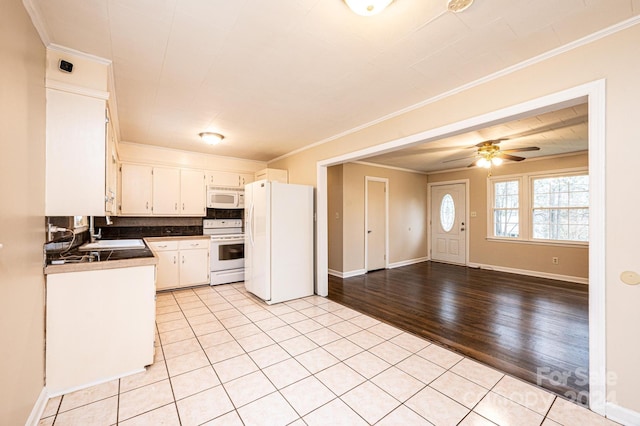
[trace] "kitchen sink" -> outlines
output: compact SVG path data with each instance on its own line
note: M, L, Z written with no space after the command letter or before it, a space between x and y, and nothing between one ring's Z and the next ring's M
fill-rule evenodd
M99 240L92 243L87 243L79 247L80 252L81 251L122 250L123 249L142 249L146 247L142 239L120 239L118 240Z

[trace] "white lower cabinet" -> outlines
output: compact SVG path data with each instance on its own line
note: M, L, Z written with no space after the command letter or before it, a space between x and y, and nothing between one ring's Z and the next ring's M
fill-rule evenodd
M164 290L210 283L210 264L209 259L210 241L208 237L198 237L196 238L148 238L147 242L158 258L156 285L157 290Z
M155 307L154 265L48 274L46 280L46 389L51 397L141 371L154 361Z

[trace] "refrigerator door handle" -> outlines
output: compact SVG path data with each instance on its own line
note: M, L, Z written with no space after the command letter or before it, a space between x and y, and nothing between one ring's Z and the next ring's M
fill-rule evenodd
M254 207L255 207L254 203L252 203L249 212L249 234L251 245L253 246L255 245L254 232Z

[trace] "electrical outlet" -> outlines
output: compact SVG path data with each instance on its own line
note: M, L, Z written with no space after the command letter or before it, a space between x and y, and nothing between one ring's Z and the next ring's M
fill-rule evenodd
M559 264L559 258L557 257L552 257L552 264L557 265Z

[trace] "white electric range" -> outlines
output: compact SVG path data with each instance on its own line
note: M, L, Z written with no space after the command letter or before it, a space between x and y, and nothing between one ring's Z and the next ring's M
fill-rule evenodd
M244 281L244 234L242 228L242 219L203 219L203 235L211 235L211 256L210 260L211 274L211 285L215 285L240 281Z

